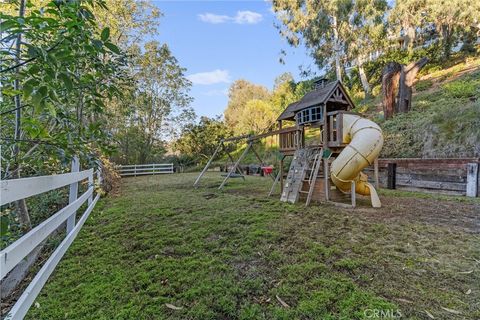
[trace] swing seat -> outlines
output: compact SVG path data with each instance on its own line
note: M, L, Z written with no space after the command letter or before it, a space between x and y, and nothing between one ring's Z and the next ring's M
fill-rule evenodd
M237 173L232 173L231 175L230 173L230 178L242 178L244 181L245 179L244 175ZM224 177L228 176L228 173L224 174L222 174L220 175Z

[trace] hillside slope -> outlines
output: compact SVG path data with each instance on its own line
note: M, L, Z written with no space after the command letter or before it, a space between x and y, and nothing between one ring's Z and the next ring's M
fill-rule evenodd
M361 105L357 108L359 112L379 123L384 130L385 142L381 157L480 157L480 58L458 64L449 68L432 72L423 76L416 84L411 111L406 114L398 114L392 119L384 121L380 97L376 98L368 104Z

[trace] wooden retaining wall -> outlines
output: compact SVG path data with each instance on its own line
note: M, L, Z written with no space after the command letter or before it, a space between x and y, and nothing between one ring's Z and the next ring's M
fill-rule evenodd
M480 164L480 158L456 158L434 159L407 158L403 159L396 158L396 159L378 159L379 173L379 181L380 187L403 190L456 195L479 196L480 188L479 170ZM365 170L373 180L373 166Z

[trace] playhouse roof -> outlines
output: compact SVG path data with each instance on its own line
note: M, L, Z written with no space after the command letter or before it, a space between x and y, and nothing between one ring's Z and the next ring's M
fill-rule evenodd
M353 107L353 104L340 81L336 80L336 81L331 82L320 88L314 90L308 93L304 96L300 100L289 105L287 107L280 115L276 120L292 120L297 112L306 108L325 103L329 100L337 89L338 88L344 98L346 103Z

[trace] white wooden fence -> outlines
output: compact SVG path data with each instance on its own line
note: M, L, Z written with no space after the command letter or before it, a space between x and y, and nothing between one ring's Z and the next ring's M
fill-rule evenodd
M120 176L133 176L144 175L165 174L169 174L174 173L173 164L172 163L168 164L152 164L130 165L120 165L118 168Z
M72 163L72 173L7 180L1 181L0 196L0 205L4 205L14 201L23 199L65 186L70 185L69 204L38 225L12 244L0 252L0 281L20 262L33 250L45 240L51 233L57 229L66 221L66 235L64 239L43 265L7 315L4 319L23 319L25 315L56 266L81 229L99 198L99 193L94 198L94 170L90 169L79 172L79 161L75 159ZM88 189L78 198L78 183L88 178ZM88 206L79 220L75 223L76 211L87 201ZM97 178L100 183L101 177L100 172L97 172Z

